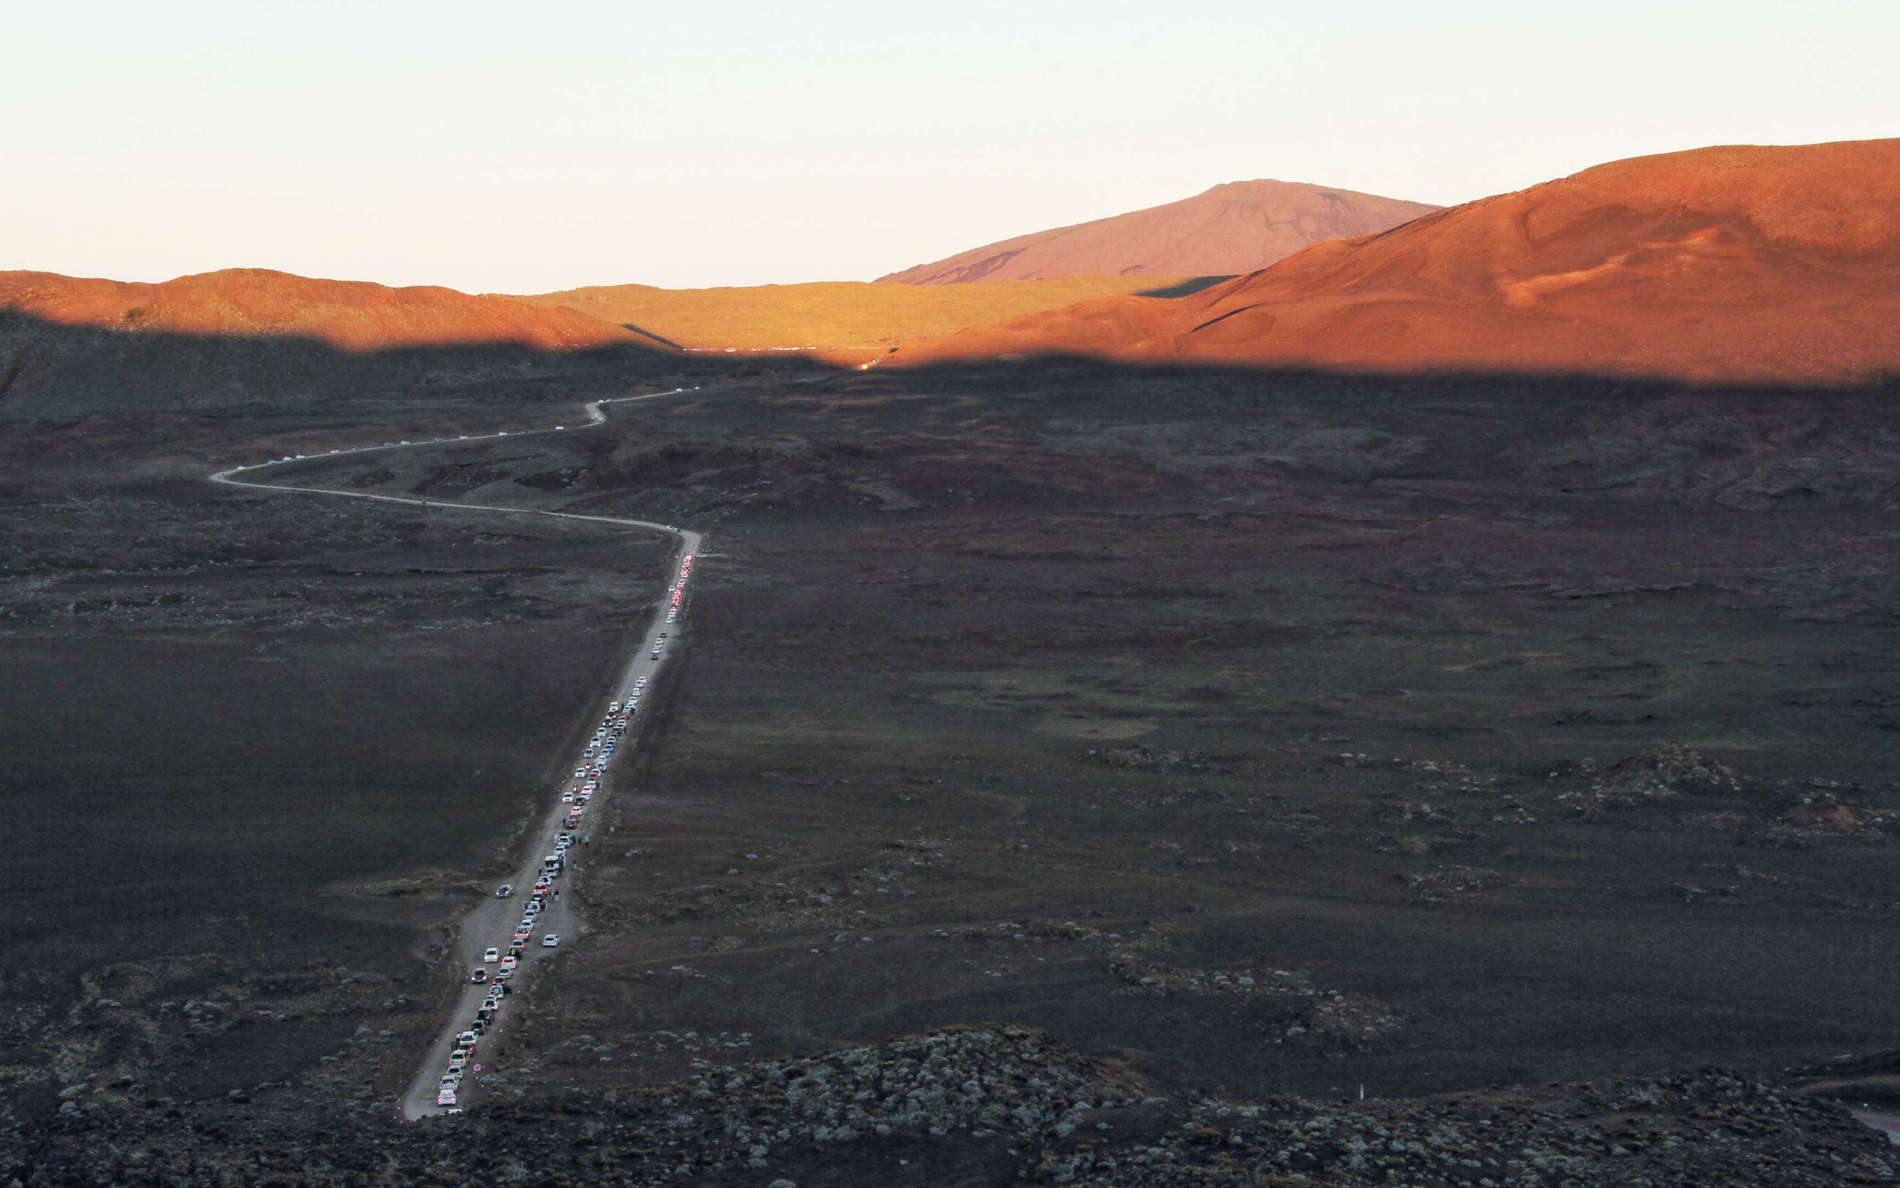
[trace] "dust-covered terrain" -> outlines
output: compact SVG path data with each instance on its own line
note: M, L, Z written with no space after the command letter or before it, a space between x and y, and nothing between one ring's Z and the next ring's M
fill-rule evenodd
M438 931L508 858L511 840L546 793L550 765L664 588L661 540L578 523L237 491L204 482L210 464L430 428L496 421L477 392L416 418L399 400L235 415L128 414L11 421L3 444L6 551L0 569L8 861L3 885L30 960L0 974L13 1007L0 1027L0 1102L31 1117L78 1077L191 1099L350 1067L331 1087L356 1092L383 1076L386 1051L355 1058L365 1036L399 1044L431 1010L448 972L430 963Z
M451 976L428 960L430 938L500 862L534 788L605 682L623 634L664 583L660 546L586 528L211 488L193 477L250 442L231 420L145 422L105 464L57 447L66 426L36 421L8 440L4 585L9 807L31 832L8 878L42 961L8 967L9 1171L26 1183L150 1176L455 1181L511 1175L717 1183L1482 1183L1885 1183L1900 1163L1835 1105L1794 1091L1784 1070L1860 1053L1831 1091L1871 1100L1900 1041L1895 528L1900 456L1888 391L1697 391L1605 381L1368 378L1041 365L759 380L652 404L591 432L290 464L284 482L651 518L706 530L690 637L655 744L578 875L589 934L526 993L518 1026L482 1055L499 1101L420 1129L399 1127L389 1104ZM339 409L270 426L278 453L343 443Z

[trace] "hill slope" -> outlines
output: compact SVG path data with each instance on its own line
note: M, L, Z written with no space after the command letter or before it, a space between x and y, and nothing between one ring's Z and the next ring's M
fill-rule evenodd
M627 331L569 310L547 309L500 297L476 296L435 286L394 288L372 283L314 279L265 269L233 269L181 277L157 284L68 277L46 272L0 272L0 308L56 324L130 331L215 336L235 335L304 338L355 351L404 347L507 343L547 350L608 346L636 341Z
M898 342L943 335L1097 297L1133 294L1168 284L1171 278L1138 277L1071 277L952 286L904 286L851 281L698 289L666 289L643 285L593 286L514 299L539 305L564 306L600 320L626 326L662 344L696 350L757 351L798 347L854 360Z
M1398 370L1464 369L1632 373L1714 381L1851 381L1900 370L1900 146L1900 139L1787 147L1725 146L1618 161L1534 187L1451 208L1379 235L1315 246L1272 267L1178 300L1122 298L1095 301L904 349L893 362L1058 350L1129 359L1183 359Z
M1222 184L1182 201L1009 239L881 277L880 281L924 285L1076 275L1205 276L1238 274L1257 270L1317 242L1384 230L1436 210L1435 206L1301 183L1254 179Z
M391 288L374 284L320 280L263 270L231 270L145 284L27 272L0 273L0 416L59 417L93 412L201 408L365 398L504 379L514 382L606 368L676 371L682 357L656 351L628 331L575 312L433 287Z

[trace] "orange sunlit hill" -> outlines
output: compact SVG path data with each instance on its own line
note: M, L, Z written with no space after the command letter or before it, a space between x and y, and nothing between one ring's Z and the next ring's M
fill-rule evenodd
M1075 275L1129 276L1186 276L1233 275L1261 269L1316 242L1382 231L1435 210L1438 206L1310 184L1259 179L1220 184L1187 199L1115 216L1015 237L881 277L879 281L934 285Z
M1900 371L1900 139L1785 147L1723 146L1619 161L1526 189L1428 213L1381 232L1317 243L1266 268L1219 282L1150 273L1160 260L1235 260L1259 250L1260 188L1284 183L1236 183L1183 202L990 246L1027 245L1007 262L987 247L901 274L921 283L826 283L670 290L631 283L516 296L314 279L264 269L231 269L147 284L24 272L0 273L0 308L44 324L127 333L308 339L350 352L443 345L510 344L545 352L625 346L666 351L800 352L837 364L911 363L1066 352L1126 361L1193 361L1394 371L1600 372L1717 381L1851 382ZM1166 256L1182 209L1223 214L1228 256ZM1093 261L1122 273L968 283L970 268L1081 266ZM1380 220L1430 208L1378 199ZM1293 186L1295 205L1345 193ZM1300 234L1322 234L1333 224L1311 221ZM1065 243L1084 254L1052 255Z
M1786 147L1724 146L1618 161L1537 186L1433 213L1384 233L1316 245L1263 270L1179 299L1105 298L901 348L890 363L1068 352L1121 360L1185 360L1382 370L1497 370L1622 373L1714 381L1856 381L1900 370L1900 139Z
M845 362L858 362L905 340L934 337L1092 298L1189 287L1173 277L1074 277L938 287L845 282L674 290L636 284L592 287L531 296L474 295L436 286L394 288L373 283L316 279L265 269L231 269L148 283L70 277L44 272L0 272L0 307L53 324L136 333L305 338L347 351L504 343L551 351L630 345L661 350L760 352L790 350Z
M567 350L642 343L631 332L576 312L430 286L394 288L373 283L314 279L265 269L230 269L151 283L68 277L46 272L0 272L0 308L55 324L141 333L157 332L222 337L244 336L306 338L351 351L446 345L506 343L546 350Z
M665 289L635 284L587 287L515 298L538 305L566 307L602 321L635 329L653 342L694 350L810 350L819 356L856 361L904 340L934 337L1092 298L1156 291L1180 283L1175 277L1139 276L1069 276L1037 280L941 286L833 282L702 289Z

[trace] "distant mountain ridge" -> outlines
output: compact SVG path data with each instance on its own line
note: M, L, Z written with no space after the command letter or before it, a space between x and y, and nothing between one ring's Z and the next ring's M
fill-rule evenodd
M880 277L878 281L930 285L1082 275L1218 276L1252 272L1318 242L1382 231L1441 208L1431 205L1309 184L1263 179L1222 183L1188 199L1118 215L1015 237Z
M938 336L1096 297L1135 293L1166 284L1175 278L1088 276L944 286L883 285L864 282L831 282L696 289L666 289L636 284L588 287L513 298L536 305L564 306L603 321L627 327L663 345L689 349L750 351L799 348L855 360L870 348L887 348L903 340Z
M393 288L377 284L316 279L263 269L234 269L148 283L70 277L46 272L0 272L0 418L309 403L383 395L396 399L448 386L506 379L527 385L539 377L615 368L620 375L676 368L684 356L658 349L624 329L568 310L426 286Z
M1446 209L1379 234L1319 244L1265 269L1180 299L1106 298L902 348L892 363L1044 353L1076 353L1123 360L1188 360L1387 371L1461 370L1632 374L1720 382L1859 382L1900 372L1900 138L1797 146L1721 146L1616 161L1522 190Z
M184 276L160 283L126 282L42 272L0 272L0 311L12 311L53 323L134 332L309 338L343 350L360 351L406 347L504 343L544 350L566 350L635 343L637 338L622 328L569 309L540 307L508 298L472 295L437 286L391 287L373 283L310 278L268 269L238 268Z

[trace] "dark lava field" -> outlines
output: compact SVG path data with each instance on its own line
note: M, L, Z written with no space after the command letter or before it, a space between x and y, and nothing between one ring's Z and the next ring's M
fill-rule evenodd
M571 381L198 409L26 408L0 421L0 649L9 902L21 944L0 976L0 1182L408 1182L1334 1184L1885 1183L1900 1161L1832 1100L1900 1109L1900 448L1892 392L1692 389L1605 379L1421 378L1123 368L1049 361L916 371L585 374ZM653 745L629 760L638 784L612 797L577 877L587 934L531 986L467 1115L404 1127L392 1106L459 971L436 959L448 923L488 888L666 584L665 542L596 525L214 487L202 475L238 461L448 432L580 422L580 400L667 388L682 378L705 389L620 409L602 429L275 466L273 480L343 490L643 517L708 533Z

